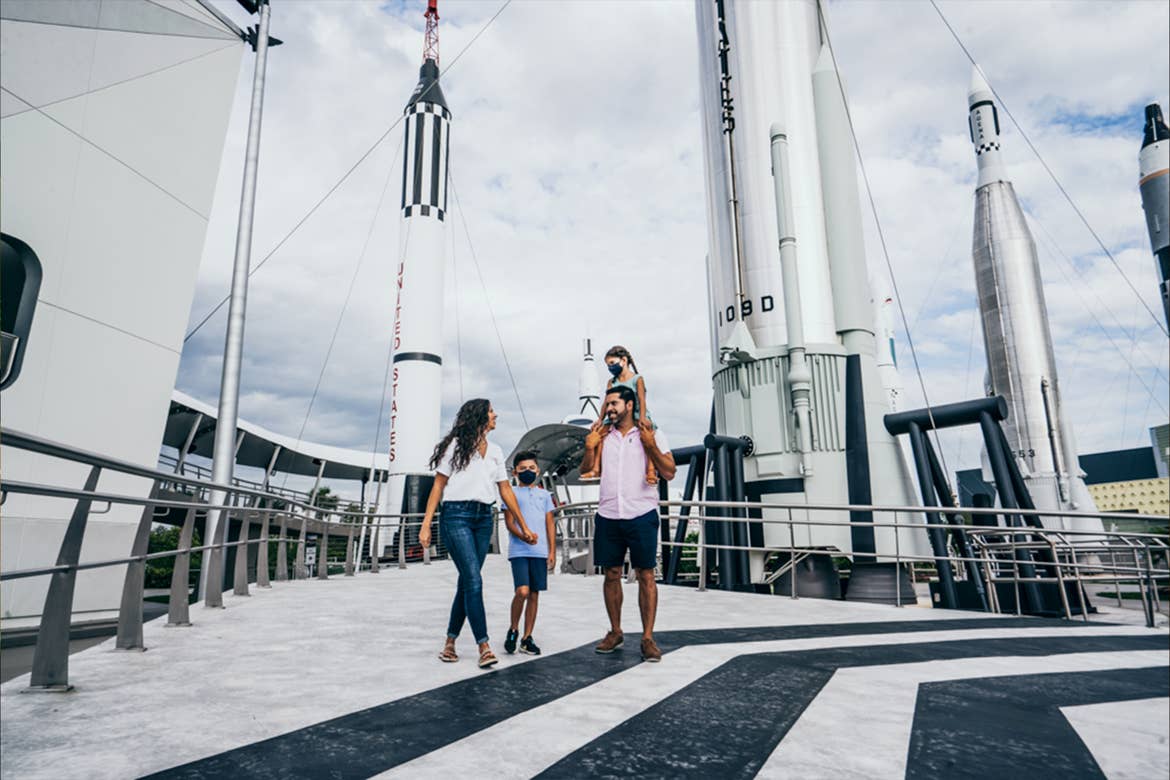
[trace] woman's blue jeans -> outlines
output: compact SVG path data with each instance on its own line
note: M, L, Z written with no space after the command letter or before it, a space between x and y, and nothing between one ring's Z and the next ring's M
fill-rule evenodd
M495 515L490 504L467 501L443 502L440 518L441 538L458 570L458 585L451 609L447 637L454 639L459 635L465 621L469 621L477 644L488 642L481 570L489 549Z

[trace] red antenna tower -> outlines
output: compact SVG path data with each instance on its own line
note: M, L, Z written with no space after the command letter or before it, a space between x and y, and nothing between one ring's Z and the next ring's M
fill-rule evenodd
M424 49L423 56L424 62L429 59L434 60L437 66L439 62L439 47L438 26L439 16L437 8L437 0L428 0L425 16L426 20Z

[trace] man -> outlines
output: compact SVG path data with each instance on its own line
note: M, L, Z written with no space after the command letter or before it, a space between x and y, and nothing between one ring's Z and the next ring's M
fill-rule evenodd
M601 472L599 505L595 520L594 543L594 562L604 568L603 594L611 629L594 650L607 655L622 646L624 639L621 627L622 589L622 567L627 550L637 576L642 627L641 653L644 660L655 663L661 660L661 652L654 641L653 632L657 603L655 572L659 524L657 486L647 484L645 478L648 461L654 464L661 479L668 481L674 477L676 468L665 436L646 421L636 424L633 416L636 400L634 392L627 386L617 385L606 392L603 412L607 422L594 423L586 439L586 448L580 468L582 474L595 470L600 457Z

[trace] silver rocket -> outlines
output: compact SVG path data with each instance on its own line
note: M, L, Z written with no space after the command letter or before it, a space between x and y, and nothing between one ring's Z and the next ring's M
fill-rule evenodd
M970 135L978 164L973 242L975 280L988 368L988 393L1004 396L1010 411L1003 430L1037 509L1095 511L1092 499L1084 485L1071 428L1063 414L1051 335L1035 244L1007 173L1001 149L1001 125L993 93L979 69L974 68L968 98ZM1093 528L1064 518L1053 518L1045 524L1100 531L1099 521Z
M1160 106L1156 103L1146 106L1143 141L1139 157L1139 187L1152 251L1157 260L1160 277L1160 292L1168 325L1170 325L1170 132L1163 118Z

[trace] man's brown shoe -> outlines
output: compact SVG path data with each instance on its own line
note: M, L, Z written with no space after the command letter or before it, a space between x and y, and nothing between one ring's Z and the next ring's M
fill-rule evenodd
M641 641L641 654L644 661L649 662L660 662L662 658L662 654L655 642L653 638L643 638Z
M606 654L611 653L623 645L624 636L621 632L617 632L610 630L600 643L595 646L595 652L602 654Z

